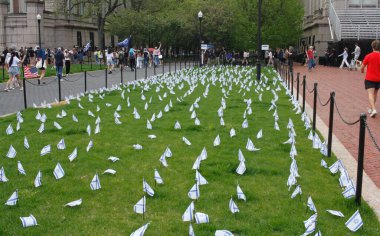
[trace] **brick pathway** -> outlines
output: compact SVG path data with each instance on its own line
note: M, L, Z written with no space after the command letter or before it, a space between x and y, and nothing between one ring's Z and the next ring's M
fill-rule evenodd
M364 75L357 71L350 71L333 67L329 67L319 66L311 72L307 72L307 67L299 66L294 66L295 76L298 71L301 77L306 74L307 87L310 92L313 89L314 83L318 83L318 93L323 104L329 99L330 92L335 91L335 98L337 106L343 118L347 121L352 122L358 120L361 112L367 112L368 96L364 86ZM357 159L358 151L359 123L352 126L345 124L341 119L335 109L334 116L334 123L333 132L336 136L355 159ZM365 153L364 168L367 175L371 178L378 188L380 188L380 153L370 138L366 129ZM376 141L380 144L380 115L372 119L367 113L367 123L375 137ZM317 102L317 114L328 127L329 121L329 105L322 108L321 103ZM313 94L306 91L306 99L307 103L313 106ZM380 104L377 102L377 110L380 110ZM300 85L300 93L302 96L302 88Z

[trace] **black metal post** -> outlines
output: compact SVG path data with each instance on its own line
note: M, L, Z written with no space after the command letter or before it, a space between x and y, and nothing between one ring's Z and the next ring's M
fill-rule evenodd
M169 73L171 73L171 59L173 58L170 58L169 63Z
M145 65L145 79L147 79L147 72L148 62L146 62Z
M37 15L38 28L39 42L39 46L40 50L42 50L41 45L41 28L40 26L41 22L40 15ZM40 85L41 79L38 79L38 85ZM43 66L43 63L42 64Z
M367 117L365 113L361 113L360 118L360 122L359 141L358 160L357 173L356 194L355 202L360 206L361 204L362 183L363 174L364 156L365 139L366 119Z
M332 139L333 124L334 114L334 110L335 96L335 92L331 92L330 95L330 106L329 123L328 140L328 147L327 145L328 151L328 157L331 157Z
M123 71L122 66L120 70L121 84L123 84Z
M182 61L181 56L180 54L179 59L179 64L180 62L179 67L180 71L182 68L182 66L181 61L182 63L181 59Z
M202 41L202 17L198 17L199 21L199 37L200 41L199 48L199 67L203 66L202 65L202 47L201 49Z
M290 70L290 74L291 84L291 95L294 95L294 80L293 71Z
M305 99L306 93L306 75L304 75L303 78L303 97L302 108L302 112L305 112L305 101L306 97Z
M162 56L162 74L164 74L164 56Z
M108 70L106 67L105 72L105 87L108 88L108 74L107 70Z
M61 96L61 79L62 75L58 74L58 81L59 95L59 101L62 101Z
M184 60L185 64L184 62L185 66L185 70L187 68L186 57L186 55L184 55Z
M317 96L318 92L317 89L318 83L314 83L314 97L313 112L313 131L317 130L316 129L316 120L317 104Z
M85 92L87 92L87 71L84 71L84 80Z
M23 66L22 68L23 82L23 89L24 103L24 108L27 109L27 105L26 92L26 88L25 84L26 86L24 72Z
M297 73L297 96L296 97L298 102L299 98L299 78L300 80L299 76L300 78L300 73Z
M175 57L175 72L176 74L177 66L177 57Z
M2 67L2 78L5 83L5 75L4 66L5 62L3 62Z
M134 65L134 68L135 80L137 80L137 71L136 62Z
M257 53L258 53L257 58L256 71L257 69L257 75L256 79L259 80L261 79L261 61L260 63L261 55L261 49L262 45L261 40L261 12L262 0L258 0L258 29L257 40L258 44Z
M156 74L156 66L153 61L154 74L155 76Z

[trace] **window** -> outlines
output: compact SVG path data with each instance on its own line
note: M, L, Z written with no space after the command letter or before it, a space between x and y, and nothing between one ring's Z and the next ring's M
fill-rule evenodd
M348 7L351 8L374 8L378 7L378 0L348 0Z
M78 47L82 47L82 35L80 31L77 31L77 45Z

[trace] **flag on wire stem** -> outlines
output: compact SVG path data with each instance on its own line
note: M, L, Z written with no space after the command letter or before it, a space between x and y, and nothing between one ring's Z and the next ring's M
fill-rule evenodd
M164 154L159 158L161 159L159 159L163 166L166 167L168 166L165 155Z
M9 124L6 130L6 134L9 135L13 134L14 132L13 128L11 124Z
M57 147L57 149L62 150L66 149L65 142L63 138L58 142Z
M213 143L214 147L219 146L221 142L220 139L219 134L218 134Z
M24 228L33 226L38 225L37 222L36 218L32 215L28 216L30 217L20 217L20 219L22 222L22 224Z
M115 173L116 175L116 171L112 169L108 169L104 171L103 174L107 174L106 173L114 175Z
M296 197L298 195L300 195L301 197L302 191L300 185L298 185L294 191L291 196L292 199Z
M257 134L256 137L257 139L261 139L263 136L263 132L261 128L260 130Z
M90 186L92 190L96 190L101 189L101 186L100 181L98 175L99 174L95 174L95 175L92 180L90 184Z
M194 230L190 222L189 227L189 236L195 236Z
M343 219L344 216L342 212L334 210L325 210L328 212L333 215L340 217L342 217Z
M35 66L30 67L30 68L26 66L24 66L24 78L28 79L33 78L37 78L39 77L38 70Z
M29 143L26 136L24 138L24 147L27 149L29 149L30 145L29 147Z
M54 121L54 123L53 123L55 127L59 130L63 129L62 128L62 126L58 123Z
M47 145L44 147L43 148L40 153L41 156L43 156L51 152L51 148L50 144L48 145Z
M17 165L18 171L20 174L25 175L26 175L26 173L20 161L18 161Z
M187 208L183 215L182 216L182 221L187 222L185 221L189 221L191 222L193 220L194 216L194 212L195 208L194 206L194 202L191 202L191 203Z
M17 188L10 197L5 204L6 205L11 206L15 206L17 204L18 198L18 191Z
M245 162L243 162L241 161L237 169L236 168L236 172L240 175L243 175L246 170Z
M250 138L248 138L246 146L246 149L249 151L257 151L261 149L257 149Z
M201 157L199 155L193 165L192 169L195 169L196 170L200 168L201 161Z
M238 160L241 162L245 162L245 159L243 154L240 148L239 147L238 154Z
M77 156L77 146L73 151L68 157L71 163Z
M199 212L196 212L195 215L196 223L199 224L205 223L209 223L209 216L207 214Z
M200 160L206 160L207 158L207 151L205 147L202 149L202 151L199 157L202 159Z
M143 236L148 227L150 223L148 223L146 224L135 231L129 236Z
M88 51L91 47L91 41L87 43L83 49L83 51L84 53Z
M232 196L229 203L229 208L232 213L234 214L240 211L239 210L239 209L236 204L233 200Z
M308 220L304 221L304 225L306 229L305 233L302 235L306 235L305 236L310 234L315 231L316 228L317 214L316 212L315 214L311 216Z
M233 235L230 231L226 230L216 230L215 235L216 236L233 236Z
M325 168L328 168L328 166L325 160L323 159L321 159L321 166Z
M113 162L115 162L119 160L119 158L117 157L111 156L107 159Z
M0 172L0 182L7 182L8 180L5 175L4 167L1 167Z
M62 178L65 174L65 173L62 167L59 162L58 163L55 168L53 172L54 175L57 180Z
M208 182L198 171L197 169L196 171L196 175L195 179L198 185L203 185L208 184Z
M143 198L138 201L134 206L133 208L134 212L140 214L144 214L146 211L146 198L144 195Z
M73 207L78 206L82 204L82 198L79 199L71 202L70 202L64 205L67 206Z
M199 186L198 183L194 184L193 186L188 193L189 198L195 200L199 198L200 196Z
M157 169L155 169L154 174L154 178L157 184L163 184L164 182Z
M6 156L9 158L15 158L15 157L17 153L13 146L11 144L10 147L8 151Z
M242 200L246 201L246 197L239 185L238 183L237 188L237 195L238 199L242 199Z
M42 184L41 180L42 178L42 173L43 172L39 171L35 179L34 184L34 185L36 188L41 186Z
M183 143L184 141L186 145L191 146L191 142L184 136L182 138Z
M72 120L75 122L79 122L78 121L77 117L73 114L72 116Z
M87 146L86 150L88 153L93 146L93 141L92 138L89 142L88 146Z
M231 128L230 132L230 136L231 138L235 136L236 136L236 132L234 128Z
M38 132L41 133L44 131L44 123L41 123L40 128L39 126Z
M308 198L307 205L307 207L312 211L317 212L316 208L312 199L310 195Z
M147 193L149 196L153 197L154 195L154 191L150 186L145 180L144 178L143 180L143 191Z

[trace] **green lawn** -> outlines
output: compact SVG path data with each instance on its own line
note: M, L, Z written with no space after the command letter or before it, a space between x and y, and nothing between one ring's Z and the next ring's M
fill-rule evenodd
M319 151L314 149L299 115L295 114L283 87L277 93L280 99L276 102L280 131L275 130L273 112L268 110L274 96L271 90L278 88L279 82L274 83L274 72L264 69L264 73L270 78L262 91L255 92L255 70L250 67L230 67L226 69L213 69L207 68L182 71L181 74L163 77L112 91L99 91L90 102L87 96L78 101L73 99L70 104L50 109L29 109L22 112L24 120L19 131L11 135L6 135L5 131L9 124L16 128L16 115L0 119L0 147L1 153L0 166L4 167L8 182L0 184L0 200L3 204L0 216L0 235L128 235L147 222L151 222L145 235L188 235L189 222L182 222L182 215L192 200L186 195L195 182L195 171L191 167L205 146L208 154L207 159L201 162L200 172L210 184L200 186L200 198L195 202L195 211L209 214L210 224L192 224L196 235L213 235L217 229L226 229L237 235L302 235L305 231L304 223L313 213L305 210L308 194L312 197L318 211L317 229L324 235L380 235L380 225L373 211L364 202L359 209L365 226L352 234L344 224L358 208L352 199L344 199L338 180L339 174L334 175L320 166L322 156ZM289 139L287 127L289 117L294 121L296 134L297 161L300 177L296 180L302 187L303 196L290 199L294 187L288 192L287 182L291 161L289 154L291 145L281 143ZM154 197L147 196L145 218L133 212L133 207L144 194L142 187L143 177L155 191ZM35 227L22 228L19 216L35 215L39 225ZM239 148L243 152L246 162L247 171L241 176L235 172L239 164L238 155ZM246 116L250 127L242 129L243 115L248 105L243 100L252 98L252 114ZM224 113L225 126L221 126L218 114L223 94L228 91ZM34 118L38 111L47 115L45 131L41 134L37 131L41 123ZM3 205L15 190L19 189L19 203L15 206ZM159 160L168 145L174 156L167 158L168 168L163 167ZM54 179L53 170L58 161L65 171L65 176L59 180ZM95 191L90 190L90 181L98 172L102 188ZM201 125L196 126L189 110L198 97L199 108L194 108ZM161 111L164 116L152 122L153 130L146 130L147 120ZM235 217L229 210L229 201L232 196L240 211ZM164 181L163 185L154 185L154 171L156 167ZM247 202L237 199L236 191L238 183L247 197ZM33 183L39 169L42 173L42 186L36 189ZM260 151L250 152L245 149L249 137ZM81 206L70 208L63 205L80 198L84 201ZM6 157L10 144L17 150L17 155L13 160ZM327 213L326 209L340 210L346 218L338 218ZM121 125L115 124L114 113L119 103L123 109L119 112ZM49 143L52 147L52 153L41 157L40 150ZM26 172L26 177L17 173L17 161L21 161ZM69 162L68 156L77 146L79 155L73 162ZM100 133L94 134L96 116L101 118ZM66 150L57 150L57 144L64 137ZM23 145L24 135L29 139L30 149L26 150ZM213 140L220 135L221 145L214 148ZM116 170L116 175L102 174L108 168ZM106 159L111 156L117 156L121 160L114 163ZM68 114L60 120L55 116L63 110ZM91 138L94 142L93 149L85 151ZM329 166L337 160L335 158L324 158ZM163 111L171 100L173 106L168 113ZM184 136L193 144L189 147L181 140ZM55 120L63 127L60 131L52 125ZM263 132L263 138L257 140L256 135L261 128ZM143 150L134 150L133 144L142 144ZM142 119L134 119L134 106ZM92 130L90 138L85 129L89 123ZM182 129L174 130L176 120L181 124ZM231 128L236 129L236 137L230 137ZM79 119L78 124L71 119L73 113ZM95 118L88 115L88 109L95 113ZM157 135L157 139L148 139L149 134ZM79 102L85 109L77 108ZM259 102L259 93L264 94ZM96 113L97 105L101 110ZM169 92L172 87L175 94ZM146 99L142 101L142 93ZM148 110L144 109L147 102ZM190 86L193 92L189 93Z

